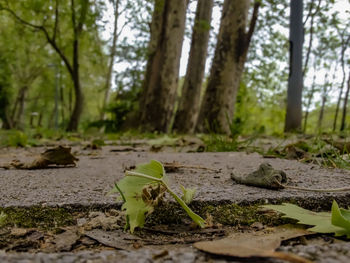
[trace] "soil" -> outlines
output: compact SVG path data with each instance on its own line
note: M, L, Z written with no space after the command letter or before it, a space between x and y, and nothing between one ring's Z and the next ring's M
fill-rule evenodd
M193 206L197 213L203 207L222 207L233 204L243 207L254 204L277 203L288 201L316 211L324 210L329 211L334 198L342 208L350 205L350 192L323 193L299 191L287 189L279 190L271 190L237 184L231 178L231 173L244 175L255 171L261 163L268 162L276 169L285 171L290 185L307 188L340 188L350 184L350 172L344 170L324 168L314 164L307 164L292 160L273 158L265 158L256 153L247 154L243 152L206 153L150 152L141 147L104 146L99 149L93 149L77 145L73 147L72 152L79 160L76 167L55 167L47 169L30 170L0 169L0 208L17 209L49 208L56 209L61 208L72 215L72 219L65 221L61 226L55 218L54 223L46 226L22 227L15 224L0 229L0 262L209 262L243 262L236 258L219 257L201 252L190 246L193 242L220 238L234 231L254 231L254 225L245 225L241 222L236 225L217 225L213 228L196 231L186 219L183 225L177 225L168 218L168 223L160 226L152 222L132 237L121 230L124 224L119 210L121 203L116 201L116 196L108 195L114 184L124 176L124 171L140 163L155 159L159 161L197 167L172 169L168 174L175 192L180 193L180 184L190 188L197 188ZM291 252L317 262L350 262L349 244L327 235L318 235L307 240L299 239L282 245L281 250ZM43 147L20 149L9 148L0 150L0 164L5 164L17 159L30 162L38 154L44 151ZM99 215L105 220L90 228L85 226ZM283 262L275 259L257 259L253 262ZM56 237L64 233L62 248ZM106 221L111 220L116 229L110 229ZM91 216L91 210L101 214ZM67 247L67 240L72 240L72 244Z

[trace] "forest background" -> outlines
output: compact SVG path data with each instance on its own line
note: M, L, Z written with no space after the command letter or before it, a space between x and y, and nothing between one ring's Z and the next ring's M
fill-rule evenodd
M143 131L187 133L200 132L215 132L233 135L244 134L267 134L280 135L285 131L289 66L289 1L264 0L260 1L213 0L184 1L158 0L61 0L37 0L15 1L0 0L0 116L2 129L38 130L97 131L114 132L136 129ZM302 90L302 113L297 131L307 133L349 131L347 110L350 85L350 26L349 1L334 1L308 0L303 3L303 31L304 35L302 68L304 83ZM187 70L184 76L185 55L182 49L184 40L190 47Z

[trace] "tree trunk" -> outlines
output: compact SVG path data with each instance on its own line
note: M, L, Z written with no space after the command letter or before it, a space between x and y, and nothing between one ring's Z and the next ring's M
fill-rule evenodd
M110 97L111 83L112 79L113 67L115 59L116 51L117 38L118 34L117 35L118 21L118 14L119 0L115 0L114 11L114 26L112 40L112 44L110 52L108 70L106 78L105 90L103 102L100 117L101 120L105 120L106 116L106 108L108 104Z
M151 37L149 45L149 54L143 87L143 93L140 99L140 123L143 129L149 131L153 131L168 132L172 115L178 83L178 75L185 25L186 10L187 4L187 0L180 0L176 1L170 0L156 0L151 25Z
M344 60L345 52L348 46L350 40L350 36L349 35L347 39L344 38L345 32L345 28L344 30L340 36L342 40L341 62L341 64L343 76L341 85L337 102L334 120L333 125L333 131L335 131L336 130L337 122L340 106L342 95L345 83L346 78L345 67L345 62Z
M233 117L235 103L241 77L243 71L249 45L254 29L258 13L260 0L255 2L254 9L248 33L246 27L250 2L249 0L225 0L224 2L219 33L216 48L206 92L204 96L197 124L197 130L201 132L213 132L230 134L230 128Z
M15 128L19 129L23 128L21 121L24 110L25 105L25 99L28 88L28 86L23 86L19 89L18 94L15 103L14 110L13 108L12 114L13 128Z
M340 106L342 98L343 92L345 81L346 77L344 72L342 82L340 88L339 95L337 101L336 109L335 112L335 116L333 122L333 133L336 129L337 125L337 121L339 113Z
M0 118L2 122L2 129L11 129L13 128L13 124L11 119L10 119L8 114L9 106L9 96L7 91L5 87L0 84Z
M347 107L348 100L350 89L350 70L349 73L347 84L347 88L344 100L342 116L340 131L344 131L346 125L346 121Z
M75 94L75 102L72 114L66 130L69 131L77 131L81 115L83 108L84 97L81 89L79 71L79 42L81 34L83 29L83 25L85 22L87 12L89 4L88 0L81 1L80 10L78 20L76 17L75 5L75 1L71 0L72 23L73 27L73 64L72 69L70 72L71 77L72 77Z
M303 32L303 0L291 0L290 3L291 8L290 23L290 68L288 85L287 100L287 108L285 122L285 132L297 131L301 131L302 107L302 97L303 81L302 60Z
M309 95L308 98L307 106L304 119L303 132L304 133L306 133L308 117L311 104L313 96L315 91L315 87L316 73L314 73L312 84L311 90ZM314 68L316 72L316 68L314 66Z
M191 46L187 68L186 74L183 86L180 100L174 123L174 130L181 133L193 133L196 125L200 107L200 96L204 74L207 55L207 51L210 29L210 23L212 14L213 0L198 0L195 20L193 28Z
M328 79L328 71L325 76L325 82L323 86L323 90L322 97L321 107L318 120L317 127L318 131L320 132L322 128L322 124L324 115L324 109L326 104L327 98L328 84L329 86Z
M312 13L314 2L316 0L312 0L311 3L309 13L307 19L310 15L311 19L310 26L310 33L309 42L306 54L305 59L303 70L303 76L305 76L305 74L308 68L308 63L310 56L313 42L314 24L314 19L317 13L319 12L320 8L321 0L319 0L318 4L315 11L313 12ZM304 27L306 23L306 20L303 24Z
M83 109L83 100L84 102L83 94L81 90L79 75L79 71L77 71L73 76L73 85L75 93L74 107L66 130L69 131L76 131L78 127L80 119L81 114Z

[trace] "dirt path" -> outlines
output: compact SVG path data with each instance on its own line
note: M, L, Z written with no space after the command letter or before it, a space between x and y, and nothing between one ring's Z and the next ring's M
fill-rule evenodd
M295 161L274 158L266 159L259 155L234 152L230 153L169 153L163 152L155 153L143 151L119 151L126 148L114 146L106 146L99 150L85 150L77 145L72 151L79 159L77 167L34 170L0 170L0 207L32 207L38 205L44 207L84 207L89 210L101 210L98 215L108 220L111 213L108 207L116 206L115 196L106 195L115 183L124 176L124 171L137 164L154 159L164 162L173 162L190 166L198 166L211 169L180 169L167 173L175 189L179 189L178 184L197 188L196 202L206 204L244 204L278 202L291 200L309 208L329 210L333 199L337 200L340 206L345 207L350 205L350 192L330 193L303 192L287 189L276 191L236 184L230 177L231 173L243 175L255 171L262 162L268 162L276 169L285 171L291 185L308 188L338 188L350 185L350 171L322 168L316 165L302 163ZM0 229L0 245L7 249L0 251L0 262L63 262L185 262L242 262L236 259L222 258L201 252L192 247L193 237L206 240L218 238L234 230L225 226L219 231L207 234L200 232L192 235L189 226L182 232L177 233L177 225L173 226L172 230L166 229L165 234L154 234L155 229L147 230L142 238L130 239L125 233L113 240L113 235L119 235L118 229L103 229L102 235L96 239L88 232L78 230L85 221L94 220L87 211L84 215L72 214L77 225L60 228L58 233L63 232L63 242L56 238L61 235L49 231L37 229L32 230ZM333 238L322 237L303 244L289 243L280 249L294 253L319 262L350 262L349 242L335 242ZM42 152L45 148L31 148L26 150L20 149L0 149L0 163L5 163L15 159L26 161L32 160L35 154ZM57 247L60 241L64 245L71 237L73 240L71 246L61 250ZM147 244L148 240L162 240L161 236L166 241L167 245ZM249 226L238 226L238 231L253 231ZM114 249L127 240L128 249ZM269 259L261 262L282 262ZM14 242L11 246L7 242ZM25 253L19 251L30 251Z
M280 191L269 190L237 184L230 179L231 172L238 174L246 174L256 170L260 163L269 162L274 168L283 170L287 173L290 183L295 186L310 188L334 188L343 187L350 184L350 175L349 171L321 168L317 165L305 164L293 160L273 159L266 159L257 154L246 154L241 152L225 153L166 153L130 152L113 152L116 148L110 145L102 150L88 151L77 148L72 149L80 160L76 168L56 168L37 170L0 170L0 190L1 194L0 207L14 206L51 205L57 206L77 204L82 205L103 205L115 203L115 197L105 195L110 191L116 181L123 177L125 169L140 163L154 159L164 162L175 162L187 165L196 165L217 170L218 172L200 169L181 169L173 173L168 173L174 185L181 184L187 187L197 187L196 201L217 202L249 203L261 200L280 200L295 199L302 200L306 203L318 202L320 206L329 206L332 199L336 198L342 206L350 205L350 192L334 193L325 193L303 192L287 189ZM0 162L4 163L16 158L22 160L30 160L35 152L41 152L43 148L36 148L26 152L22 150L2 151Z

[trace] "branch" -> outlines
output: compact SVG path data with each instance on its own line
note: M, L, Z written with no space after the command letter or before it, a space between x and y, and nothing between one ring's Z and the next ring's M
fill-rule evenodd
M72 24L74 32L74 35L76 35L76 24L75 9L75 4L74 0L71 0L71 9L72 15L71 13Z
M247 51L253 34L256 24L258 16L259 7L261 6L261 1L257 0L256 0L254 4L254 7L251 20L250 23L249 29L246 35L245 40L245 52Z
M81 11L77 27L77 31L79 35L81 32L86 19L87 12L88 12L89 1L88 0L84 0L82 1L81 2Z
M26 26L37 29L44 33L45 36L48 42L54 49L58 54L64 62L70 74L73 74L73 69L68 59L64 54L60 48L58 47L56 41L55 43L55 39L51 38L48 32L44 26L42 25L36 25L24 20L20 17L12 10L9 8L0 6L0 10L3 10L8 12L18 21Z
M12 10L6 7L0 6L0 10L3 10L8 12L17 20L21 23L25 25L42 31L46 31L46 30L41 24L40 26L38 25L33 24L24 20L20 17Z
M60 1L56 0L55 11L55 18L54 29L53 36L52 38L54 42L56 39L57 32L58 28L59 12L59 7L58 9L59 3L59 2Z
M303 23L304 28L306 24L311 15L314 3L315 0L312 0L309 8L307 16Z

